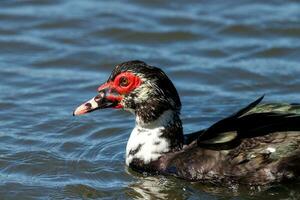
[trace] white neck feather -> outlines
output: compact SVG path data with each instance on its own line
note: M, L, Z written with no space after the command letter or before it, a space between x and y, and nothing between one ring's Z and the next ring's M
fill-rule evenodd
M134 158L141 160L146 164L150 163L152 161L156 160L164 153L170 151L170 142L165 138L161 137L166 126L173 121L174 112L170 110L166 110L157 120L146 124L136 115L136 125L131 134L127 144L126 151L126 164L129 165Z

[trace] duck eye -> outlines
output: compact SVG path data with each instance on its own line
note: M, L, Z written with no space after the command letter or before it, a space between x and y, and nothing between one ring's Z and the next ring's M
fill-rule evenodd
M123 87L124 87L128 86L129 82L127 78L125 77L121 77L120 80L119 85Z

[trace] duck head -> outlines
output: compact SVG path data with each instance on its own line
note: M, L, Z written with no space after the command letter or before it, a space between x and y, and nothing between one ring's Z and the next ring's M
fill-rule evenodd
M176 112L180 112L181 104L178 94L174 86L170 80L162 70L156 67L150 66L141 61L129 61L117 65L114 69L106 82L98 87L98 95L76 108L73 115L80 115L100 109L108 108L123 109L131 112L139 116L144 123L152 121L159 117L165 110L172 110Z

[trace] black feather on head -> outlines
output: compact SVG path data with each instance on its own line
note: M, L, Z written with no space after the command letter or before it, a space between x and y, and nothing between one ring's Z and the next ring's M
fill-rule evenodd
M141 86L133 91L124 98L124 108L131 109L135 110L135 113L141 117L146 123L153 120L157 119L164 111L169 110L173 110L179 114L181 107L181 102L177 91L175 87L171 81L164 72L160 69L156 67L147 65L145 62L135 60L122 63L116 66L109 78L109 81L113 81L115 77L119 74L123 72L131 72L137 76L141 78L142 82Z

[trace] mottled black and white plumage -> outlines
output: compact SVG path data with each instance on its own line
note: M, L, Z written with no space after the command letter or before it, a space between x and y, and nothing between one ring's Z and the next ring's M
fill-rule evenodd
M184 136L180 116L181 102L174 85L162 70L140 61L129 61L116 66L106 83L100 86L98 95L80 106L75 110L74 115L80 115L97 109L111 107L120 108L132 112L136 118L136 122L127 144L126 151L126 165L137 171L172 175L192 181L219 183L233 182L254 185L262 185L286 180L299 178L300 174L300 106L287 104L259 104L263 97L260 98L234 114L214 124L209 128Z

